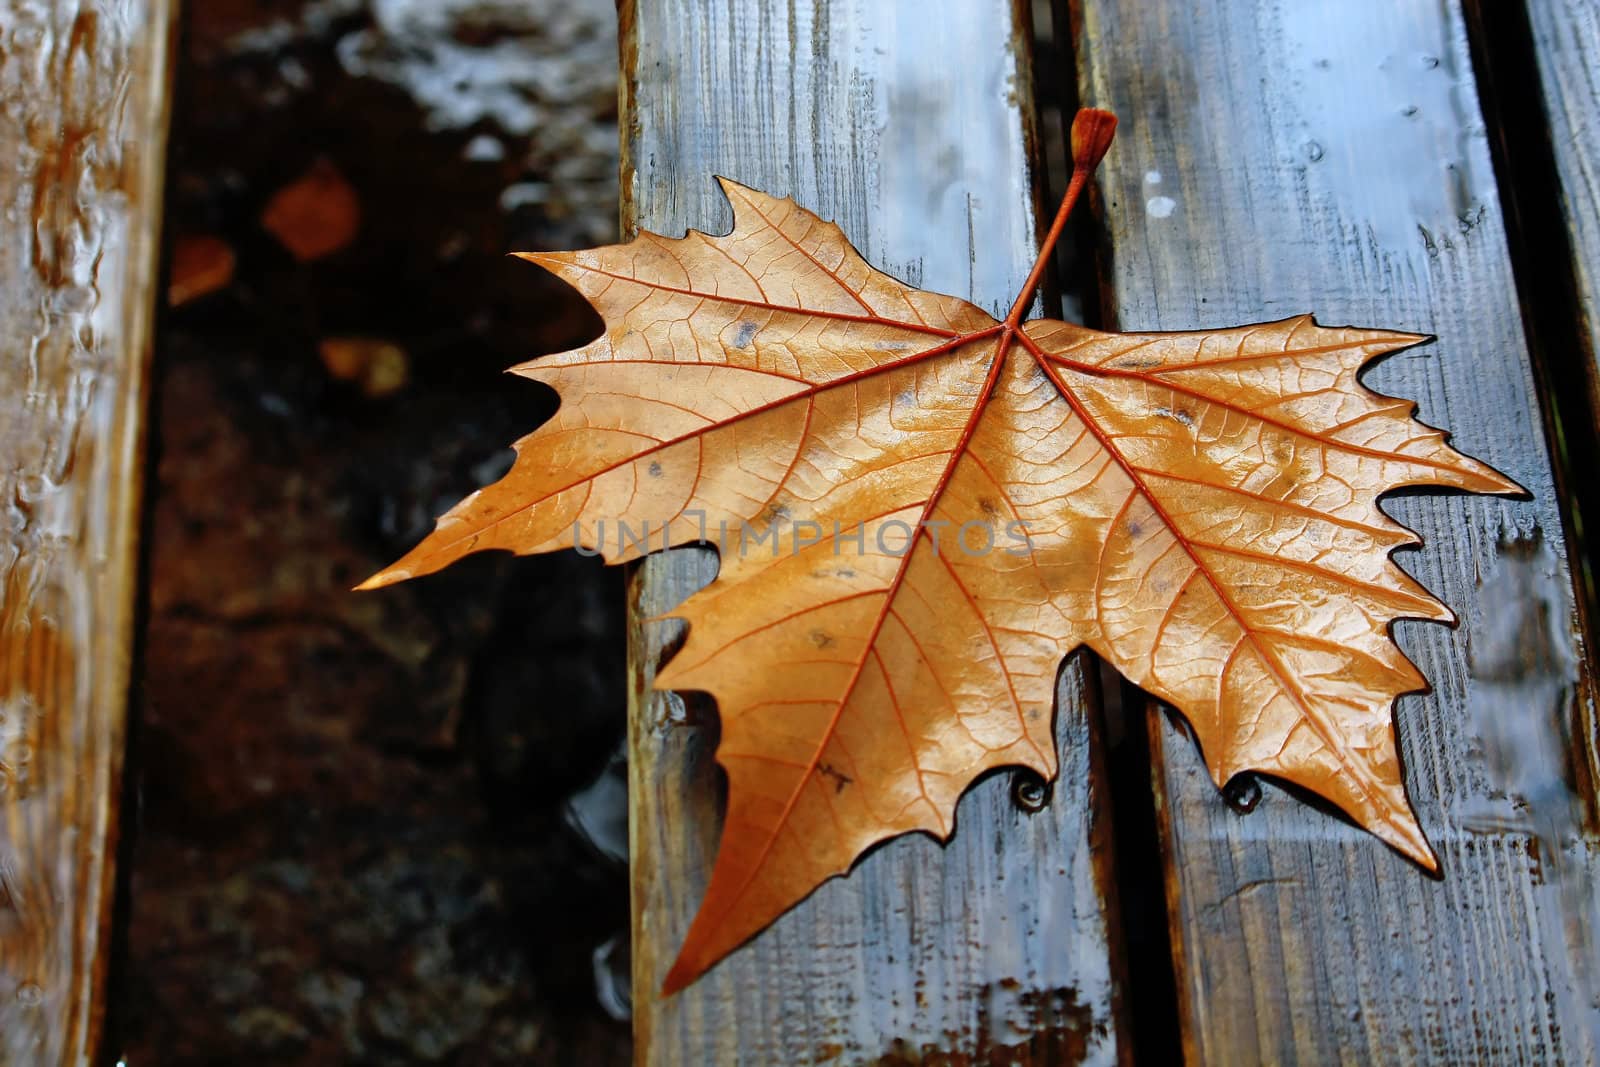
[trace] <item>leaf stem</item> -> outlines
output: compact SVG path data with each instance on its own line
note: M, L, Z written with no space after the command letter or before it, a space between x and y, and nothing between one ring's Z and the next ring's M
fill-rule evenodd
M1071 137L1073 169L1068 188L1052 224L1043 241L1036 260L1004 322L1009 331L1017 328L1039 285L1050 257L1069 217L1088 179L1108 150L1115 134L1117 119L1111 112L1093 108L1085 108L1078 111L1072 124Z

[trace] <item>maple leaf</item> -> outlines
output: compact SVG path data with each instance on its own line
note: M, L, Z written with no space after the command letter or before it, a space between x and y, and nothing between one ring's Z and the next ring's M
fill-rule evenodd
M1321 327L1308 316L1227 330L1115 335L1051 320L1020 321L1072 205L1112 139L1114 117L1086 109L1073 125L1074 178L1029 279L1003 322L961 299L919 291L871 268L837 228L797 206L722 179L736 218L728 236L642 234L622 246L525 256L575 285L606 320L605 334L588 346L513 368L558 390L563 403L551 421L520 441L510 473L452 508L425 541L363 588L433 571L470 552L497 548L525 554L580 546L618 564L660 547L717 538L724 552L718 578L672 612L690 624L685 645L657 676L657 687L711 693L723 722L717 758L729 777L727 818L708 891L663 989L676 991L882 839L916 830L947 839L959 796L986 769L1019 765L1054 778L1053 695L1061 659L1084 644L1189 719L1217 785L1246 770L1272 775L1323 795L1380 838L1432 870L1438 865L1405 799L1392 720L1394 699L1426 684L1388 634L1397 618L1450 620L1450 612L1390 560L1390 551L1419 540L1377 507L1381 492L1417 484L1508 494L1521 489L1412 419L1414 404L1371 393L1357 381L1364 363L1426 338L1378 330Z

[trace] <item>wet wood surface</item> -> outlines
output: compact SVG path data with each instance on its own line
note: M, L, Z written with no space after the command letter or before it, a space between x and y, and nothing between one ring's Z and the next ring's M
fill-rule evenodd
M1587 344L1587 352L1573 354L1574 358L1587 358L1590 412L1600 414L1600 298L1600 0L1527 0L1527 9L1549 136L1558 178L1562 212L1572 246L1570 268L1575 278L1581 340Z
M102 1024L133 624L144 412L154 309L168 92L167 57L174 11L166 0L18 0L5 6L0 64L0 131L8 161L0 177L0 511L0 1064L85 1064L95 1058Z
M1116 1062L1120 1046L1106 820L1089 705L1094 694L1081 657L1065 666L1058 691L1061 774L1048 805L1031 815L1015 804L1009 774L987 777L962 800L954 840L942 847L923 834L897 839L867 855L845 879L835 879L684 991L664 1000L656 994L708 882L720 824L714 709L702 699L651 692L653 672L679 639L678 624L644 622L710 581L717 567L714 553L694 548L652 557L634 575L630 744L635 1029L639 1062L653 1064L936 1062L1043 1064ZM959 5L932 19L916 0L702 4L681 0L634 0L623 4L623 223L677 236L688 227L726 233L732 217L711 176L726 175L832 217L873 264L917 286L966 296L1002 315L1030 267L1036 248L1040 173L1034 163L1028 21L1022 5L996 0Z
M1399 701L1398 720L1408 792L1443 865L1437 880L1332 813L1269 783L1252 814L1235 814L1209 779L1194 743L1168 714L1152 719L1155 776L1185 1050L1192 1063L1588 1063L1600 1056L1595 807L1595 722L1559 508L1458 4L1395 4L1380 0L1327 6L1283 0L1193 5L1162 0L1073 0L1079 80L1085 103L1114 108L1124 125L1103 172L1107 318L1124 329L1189 329L1315 312L1320 320L1437 333L1438 343L1397 355L1365 375L1375 390L1418 400L1422 421L1450 428L1459 447L1508 473L1531 491L1531 501L1411 493L1387 498L1385 509L1427 541L1398 560L1460 615L1460 628L1402 621L1396 636L1435 690Z

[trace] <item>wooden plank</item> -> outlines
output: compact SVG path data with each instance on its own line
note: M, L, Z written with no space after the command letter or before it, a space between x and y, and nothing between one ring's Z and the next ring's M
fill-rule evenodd
M1575 278L1580 342L1586 345L1586 375L1591 416L1600 414L1600 264L1600 64L1600 0L1529 0L1526 6L1560 192L1561 208L1571 244L1570 269Z
M1533 492L1532 501L1418 494L1390 497L1386 510L1426 537L1427 547L1398 559L1462 617L1460 629L1410 621L1396 626L1400 643L1433 682L1435 693L1401 700L1398 715L1408 790L1444 867L1437 881L1353 826L1270 784L1254 813L1241 817L1224 806L1191 740L1163 716L1153 724L1155 769L1185 1050L1193 1063L1586 1063L1600 1055L1596 944L1595 721L1561 522L1459 6L1455 3L1119 0L1076 0L1073 11L1082 98L1120 113L1123 133L1104 170L1108 317L1128 329L1182 329L1257 321L1312 309L1324 323L1351 322L1438 334L1438 344L1395 356L1366 376L1376 390L1419 400L1422 420L1452 429L1459 447L1509 473Z
M32 1L8 5L0 67L0 130L9 165L0 170L0 597L0 1062L12 1065L87 1063L96 1058L102 1024L135 593L145 402L157 281L158 235L169 89L167 64L174 6L165 0Z
M1061 779L1047 808L1032 816L1017 809L1006 775L989 778L964 798L947 848L917 834L882 846L674 998L655 996L706 886L720 825L712 708L650 691L654 669L680 636L673 627L640 621L679 602L715 575L715 556L697 548L650 558L634 578L630 750L636 1040L640 1062L654 1064L874 1062L1111 1063L1124 1043L1116 1021L1116 967L1110 947L1109 864L1090 710L1092 684L1077 658L1063 672L1058 693ZM981 0L930 15L918 0L703 4L684 0L637 0L623 4L624 223L676 235L688 227L726 233L732 217L711 176L723 174L833 217L872 263L914 284L967 297L1002 314L1031 266L1038 236L1027 17L1020 2Z

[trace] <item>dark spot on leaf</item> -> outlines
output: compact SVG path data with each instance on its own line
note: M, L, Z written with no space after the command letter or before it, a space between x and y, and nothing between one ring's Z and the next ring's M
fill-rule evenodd
M987 497L983 497L978 500L979 509L987 516L992 519L998 517L1000 513L998 506L993 499Z
M748 348L758 329L757 323L748 321L740 321L734 343L734 347L740 349Z
M1192 414L1183 408L1171 409L1164 407L1158 407L1154 410L1156 415L1171 419L1192 430L1194 426L1194 420Z
M842 792L846 786L853 782L852 778L837 770L831 764L823 763L818 766L818 772L834 781L836 794Z
M647 469L649 476L656 478L661 477L663 472L661 464L657 461L652 461Z
M822 649L832 647L835 643L834 637L821 629L811 631L810 636L811 641L817 648Z

